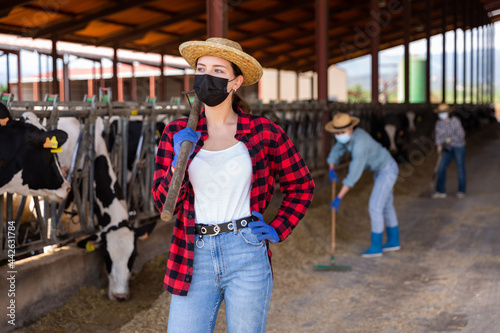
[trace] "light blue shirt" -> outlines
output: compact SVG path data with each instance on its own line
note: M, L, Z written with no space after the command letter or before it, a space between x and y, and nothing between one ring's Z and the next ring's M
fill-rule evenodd
M375 140L364 130L360 128L358 128L353 131L350 141L345 144L337 142L332 148L327 159L328 164L333 163L338 164L340 158L344 155L347 150L351 153L352 160L349 166L349 172L347 176L343 181L343 184L352 188L361 176L364 170L375 172L379 171L385 167L392 157L388 150Z

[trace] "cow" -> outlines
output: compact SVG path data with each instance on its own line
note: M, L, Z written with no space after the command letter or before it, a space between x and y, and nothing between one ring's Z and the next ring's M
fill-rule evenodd
M53 201L59 202L66 197L70 189L70 185L64 178L65 176L60 166L55 150L59 149L66 141L68 137L67 133L61 130L45 130L40 123L38 118L31 112L25 114L21 120L13 120L6 106L0 102L0 193L17 193L23 195L44 196Z
M98 222L98 232L78 242L78 247L89 248L88 244L98 244L102 247L104 259L108 274L108 298L113 301L126 301L130 296L129 281L133 264L137 255L136 246L136 239L152 230L154 224L138 228L131 228L129 221L129 214L121 187L118 182L109 157L109 153L103 137L104 125L102 118L96 118L95 135L94 185L95 189L94 197L95 199L94 212ZM80 129L80 123L78 119L70 117L63 117L58 120L58 128L63 129L69 134L67 143L68 147L63 153L58 153L62 165L69 167L71 163L73 151L75 150Z

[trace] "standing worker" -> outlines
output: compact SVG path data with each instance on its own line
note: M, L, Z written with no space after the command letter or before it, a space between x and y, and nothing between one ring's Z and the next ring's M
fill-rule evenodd
M360 178L365 169L374 173L374 186L369 201L369 211L371 223L371 247L361 255L365 257L380 257L386 251L395 251L400 249L398 221L393 203L393 188L398 176L398 166L386 148L376 141L363 129L354 127L359 123L359 118L350 116L345 113L337 113L325 127L326 131L334 133L337 141L331 150L327 159L330 180L338 180L335 170L335 166L346 151L350 152L352 159L349 165L349 171L343 182L343 186L331 205L331 209L337 211L341 201L344 197ZM384 228L387 233L387 244L382 245Z
M440 104L434 111L439 118L435 126L435 141L438 151L442 156L438 169L436 187L436 191L431 198L447 198L445 187L446 177L446 171L452 159L455 159L458 175L458 187L457 198L464 198L466 189L465 152L466 154L465 139L465 132L458 117L450 117L449 115L452 110L448 104Z
M168 332L213 332L220 303L225 300L227 332L264 332L273 285L269 244L284 241L303 217L313 198L314 182L302 158L282 129L266 118L251 114L250 107L235 94L238 88L256 83L262 76L262 67L255 59L243 51L238 43L224 38L210 38L205 41L190 41L179 45L180 53L195 71L194 89L199 100L205 104L197 125L197 133L187 126L187 118L176 120L167 125L162 135L157 154L153 188L153 195L157 208L162 211L175 167L181 144L185 139L194 143L174 213L178 214L175 223L164 282L165 288L172 293L168 323ZM271 223L265 223L262 215L269 204L273 195L277 175L281 190L285 195L281 206Z

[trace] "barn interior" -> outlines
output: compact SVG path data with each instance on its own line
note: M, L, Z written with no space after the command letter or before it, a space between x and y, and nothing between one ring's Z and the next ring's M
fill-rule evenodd
M499 195L491 188L499 178L494 175L491 185L477 178L475 185L486 206L475 201L458 210L448 216L437 204L416 201L428 182L436 156L435 149L430 149L436 117L432 111L438 103L449 101L470 136L477 158L468 170L488 167L478 162L487 153L479 147L486 146L493 162L483 174L493 173L500 160L492 147L499 146L498 128L494 114L495 94L495 44L494 23L500 19L500 2L493 0L378 0L346 2L337 0L291 1L269 0L188 0L184 1L146 0L85 0L8 0L0 8L0 34L51 41L51 48L25 47L51 60L51 76L40 78L38 92L23 96L20 53L23 48L0 43L0 58L17 59L18 81L9 85L0 98L16 119L28 110L47 120L47 129L61 117L77 117L88 129L97 116L105 118L118 117L117 137L111 159L128 204L131 224L137 227L161 221L150 196L157 121L167 122L188 114L190 105L180 92L190 90L194 75L186 64L172 60L170 56L179 56L178 45L187 40L204 40L209 37L225 37L237 42L266 68L295 72L298 80L301 73L314 72L311 99L280 103L280 79L276 83L278 90L275 103L260 103L260 86L244 89L241 94L252 102L253 111L271 119L281 126L296 145L318 183L327 183L325 158L335 140L322 128L338 112L347 112L361 119L360 125L391 150L400 167L400 173L409 175L397 187L404 199L397 204L406 209L402 215L410 221L404 235L409 239L415 234L424 239L429 236L418 230L419 211L408 208L430 206L441 214L439 218L425 214L435 229L443 220L450 229L459 210L470 219L456 226L462 233L445 237L461 239L474 224L487 225L470 244L480 247L480 255L491 255L477 264L487 276L499 271L498 246L480 244L484 230L499 233L491 224L498 212L492 203ZM51 260L46 253L35 259L47 246L66 247L84 235L96 232L93 219L76 207L76 216L83 216L88 229L73 231L57 221L61 208L44 201L45 216L29 217L30 221L16 236L19 271L17 275L17 323L27 327L47 312L60 307L83 285L103 287L106 283L99 251L90 254L73 249L70 256L55 251ZM497 319L473 319L499 292L492 277L477 294L491 292L476 308L441 306L419 314L419 323L409 326L399 323L395 331L446 330L450 328L488 331L488 325L500 324ZM337 63L371 54L371 102L352 104L332 101L329 94L328 68ZM440 100L431 100L430 60L425 61L419 73L412 72L410 42L426 39L427 60L431 58L430 37L454 31L453 68L447 68L443 59L443 75L451 70L455 79L451 92L443 87ZM301 281L313 278L324 286L333 283L324 275L312 275L308 270L316 263L328 257L328 240L317 235L312 238L299 237L307 246L297 241L288 247L277 251L276 266L284 271L280 276L282 280L291 279L292 273L301 275ZM397 257L379 267L359 261L352 253L358 251L359 231L367 232L363 223L347 226L352 216L344 212L338 225L339 255L359 270L357 277L391 268L406 260L418 265L425 265L410 254ZM387 103L381 98L379 78L379 52L400 45L404 46L402 103ZM73 92L76 86L69 78L66 59L69 55L92 60L101 71L103 56L113 61L109 79L93 78L91 84L79 88L84 95ZM0 212L4 226L1 231L2 291L7 282L7 221L15 221L20 229L22 206L16 207L10 194L1 193ZM134 271L137 276L148 261L166 253L165 234L171 233L173 222L156 226L150 237L139 245L140 261ZM142 84L132 77L125 89L118 68L125 65L134 68L139 64L157 69L153 79ZM40 274L57 275L61 266L69 266L71 261L87 273L68 286L65 275L56 278L57 291L51 281L39 282ZM328 216L329 192L327 186L319 186L312 217L303 224L309 225ZM332 323L316 317L326 314L319 311L299 317L300 330L331 331ZM392 282L415 288L443 278L427 269L425 273L411 270L415 276ZM99 56L58 49L59 41L113 49L111 53ZM310 304L301 292L296 299L279 290L277 305L302 307ZM140 136L142 144L131 150L128 130L135 119L141 122ZM414 75L420 75L424 89L418 102L413 101L411 82ZM460 277L460 269L474 264L464 260L443 275L450 280ZM362 309L353 305L350 317L338 325L346 331ZM369 280L371 287L391 288L386 275L379 280ZM391 140L383 130L386 123L395 124L398 135ZM360 201L369 193L370 179L365 179L357 195ZM155 57L120 58L119 49ZM457 50L457 33L463 31L464 53ZM368 319L352 329L361 332L374 322ZM93 202L92 189L87 189L80 200ZM345 276L336 280L345 290L351 281ZM281 259L299 262L289 271ZM13 330L4 315L1 331ZM131 178L126 178L129 164L137 165ZM328 235L327 225L320 224L318 234ZM363 295L350 293L349 297L354 304ZM416 241L415 250L425 251L424 243ZM323 290L309 286L317 299ZM464 250L446 243L452 253ZM367 224L367 213L355 217ZM48 330L72 326L60 323ZM417 319L400 314L408 323ZM168 70L178 70L177 75L167 76ZM137 93L140 86L146 87L146 94ZM440 245L431 243L432 251L438 251ZM347 206L356 211L357 201ZM462 87L458 83L458 77L465 78ZM91 173L82 172L82 177L92 177ZM443 50L449 45L443 36ZM304 252L297 251L302 246L309 247ZM40 233L51 231L52 238ZM7 77L13 76L7 64ZM106 305L105 295L98 302ZM480 278L474 274L470 284ZM75 328L82 323L74 318ZM436 268L437 264L430 261L429 267ZM270 315L280 315L277 308ZM147 308L155 309L151 300ZM379 328L387 332L388 324ZM290 288L299 287L288 281ZM440 294L443 298L457 295ZM48 297L54 302L43 302ZM217 329L224 331L223 323Z

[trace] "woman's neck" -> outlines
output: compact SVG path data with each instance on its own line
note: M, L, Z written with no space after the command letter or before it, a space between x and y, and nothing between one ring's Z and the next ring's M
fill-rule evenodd
M205 114L207 119L207 123L211 125L219 126L237 122L238 115L233 111L231 103L232 99L230 95L224 102L214 107L205 106Z

